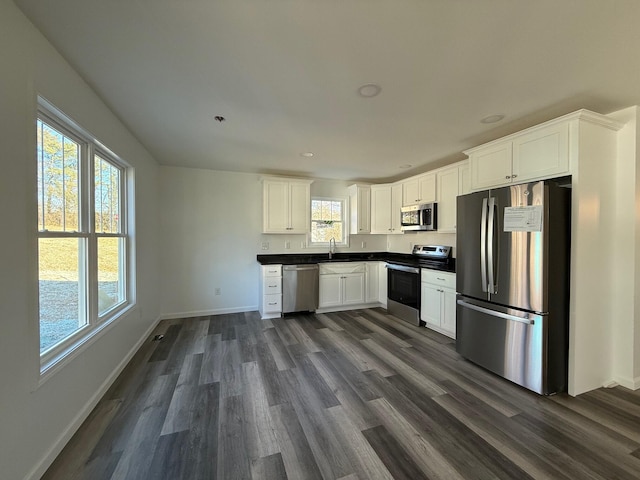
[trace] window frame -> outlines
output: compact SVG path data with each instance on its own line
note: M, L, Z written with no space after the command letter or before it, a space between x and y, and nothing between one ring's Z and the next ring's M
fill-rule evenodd
M348 216L349 208L349 197L330 197L312 196L310 203L310 223L307 244L311 247L329 247L329 242L323 242L313 241L312 235L313 215L312 216L313 201L324 201L341 202L342 206L342 219L343 233L341 241L336 240L335 246L349 247L349 214Z
M133 274L134 270L131 260L133 241L129 232L130 221L129 214L132 210L133 195L132 188L133 168L74 121L42 97L37 97L36 130L40 121L80 145L78 163L78 231L55 231L41 230L39 206L36 218L36 244L39 245L41 239L52 238L78 238L79 248L85 250L79 255L78 274L79 290L86 323L58 342L40 351L40 286L37 280L35 297L37 301L36 318L38 337L37 346L40 359L40 377L42 381L52 373L84 345L88 345L96 336L135 305L135 298ZM95 221L95 169L96 155L119 171L119 203L118 207L119 223L119 233L97 232ZM118 282L122 300L99 315L98 296L98 238L120 237L124 251L119 257ZM39 265L40 252L37 246L36 264ZM36 135L36 156L38 151L38 140ZM36 158L36 168L40 159ZM38 280L40 274L37 266Z

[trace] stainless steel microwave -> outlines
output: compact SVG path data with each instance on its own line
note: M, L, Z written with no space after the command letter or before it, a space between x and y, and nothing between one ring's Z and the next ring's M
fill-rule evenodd
M401 208L401 227L402 231L433 231L437 230L437 203L425 203Z

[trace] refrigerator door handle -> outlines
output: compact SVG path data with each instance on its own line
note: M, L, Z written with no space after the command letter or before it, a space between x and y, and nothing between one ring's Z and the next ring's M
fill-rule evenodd
M469 303L459 299L457 300L457 304L470 309L493 316L513 321L524 323L530 325L534 325L535 321L529 318L525 318L493 310Z
M487 239L487 217L488 199L483 197L482 204L481 226L480 241L480 258L481 272L482 292L488 292L487 275L486 241Z
M494 233L495 211L495 197L489 197L488 202L488 206L489 214L487 230L487 262L486 262L488 269L488 290L491 295L497 293L496 285L494 283Z

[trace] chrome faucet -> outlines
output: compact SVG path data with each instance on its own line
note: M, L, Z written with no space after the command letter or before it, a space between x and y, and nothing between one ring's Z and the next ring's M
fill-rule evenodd
M334 238L332 237L329 242L329 251L328 256L329 254L329 259L332 259L334 252L335 254L336 243Z

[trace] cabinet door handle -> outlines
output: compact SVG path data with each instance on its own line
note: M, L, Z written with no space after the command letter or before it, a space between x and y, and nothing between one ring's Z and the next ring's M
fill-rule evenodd
M269 285L269 288L273 288L277 287L277 284L273 285Z
M438 280L444 281L445 279L444 278L436 277Z
M269 302L271 303L267 303L270 305L277 305L277 302Z
M512 177L508 175L504 178L506 179L510 179Z
M517 173L516 175L512 175L511 178L516 178L517 177Z

